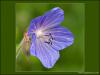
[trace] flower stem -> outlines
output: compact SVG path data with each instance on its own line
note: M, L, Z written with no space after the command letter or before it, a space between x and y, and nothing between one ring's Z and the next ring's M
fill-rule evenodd
M16 59L17 59L21 51L21 48L24 42L24 40L23 38L20 44L19 44L16 50Z

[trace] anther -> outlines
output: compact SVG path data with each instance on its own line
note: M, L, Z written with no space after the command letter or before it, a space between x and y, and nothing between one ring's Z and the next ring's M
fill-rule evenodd
M48 41L45 41L45 43L52 45L52 42L53 38L51 33L50 33L47 35L44 36L48 36Z

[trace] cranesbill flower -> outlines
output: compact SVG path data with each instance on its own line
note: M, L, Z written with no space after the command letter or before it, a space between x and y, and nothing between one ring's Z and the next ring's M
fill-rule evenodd
M60 24L64 19L64 12L61 8L57 7L56 7L51 10L47 12L43 15L36 18L31 21L30 26L27 33L29 38L30 41L31 39L30 51L31 55L36 56L42 63L44 67L48 68L52 68L56 62L59 58L60 57L59 50L62 50L67 47L73 44L74 37L73 36L71 32L67 29L61 26Z

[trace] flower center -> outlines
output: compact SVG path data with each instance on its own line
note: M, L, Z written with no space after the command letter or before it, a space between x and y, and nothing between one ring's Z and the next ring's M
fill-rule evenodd
M45 34L42 30L38 30L37 29L36 34L37 39L40 39L45 43L52 45L52 42L53 38L51 33Z
M41 30L37 30L36 33L37 38L39 38L43 36L43 32Z

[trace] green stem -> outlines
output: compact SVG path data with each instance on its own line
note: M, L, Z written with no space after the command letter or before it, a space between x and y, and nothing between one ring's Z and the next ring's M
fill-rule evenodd
M16 50L16 59L17 59L20 53L22 45L23 45L24 41L24 40L23 38L20 44L19 44Z

